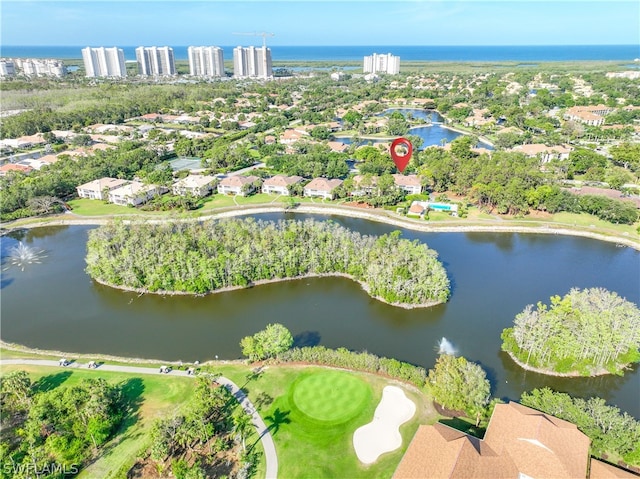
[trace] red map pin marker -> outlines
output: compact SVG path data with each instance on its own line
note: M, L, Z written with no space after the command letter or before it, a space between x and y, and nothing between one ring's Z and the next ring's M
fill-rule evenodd
M410 141L406 139L401 137L394 140L391 145L390 149L390 153L393 160L397 168L402 173L406 167L411 159L412 151L412 145ZM396 152L396 147L399 145L404 145L407 151L405 155L401 155Z

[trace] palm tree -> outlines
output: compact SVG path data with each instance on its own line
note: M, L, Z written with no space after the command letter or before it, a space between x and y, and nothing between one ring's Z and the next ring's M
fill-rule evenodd
M233 429L235 433L241 438L242 443L243 451L246 451L246 437L252 425L252 420L251 416L247 414L244 410L241 410L232 416L233 424Z

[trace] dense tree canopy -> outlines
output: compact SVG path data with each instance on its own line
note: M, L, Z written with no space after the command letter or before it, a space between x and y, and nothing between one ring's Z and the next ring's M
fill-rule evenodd
M286 351L293 345L293 338L288 329L279 323L267 325L265 329L251 336L247 336L242 339L240 344L242 349L243 354L253 361L261 360L277 356Z
M113 222L91 231L88 243L87 270L92 277L116 287L137 288L153 292L180 292L201 294L229 287L245 287L257 281L313 275L345 274L361 282L370 295L392 303L417 306L443 302L449 297L449 281L436 253L422 243L400 239L398 232L379 237L363 236L331 222L299 221L265 222L249 218L242 220L209 221L202 223L169 222L161 224L138 223L126 225L121 222Z
M556 372L579 372L584 375L596 374L602 371L617 372L630 363L640 361L640 311L636 305L602 288L592 288L584 290L572 289L565 297L551 296L551 307L539 302L536 308L529 304L515 319L514 327L505 329L502 334L503 342L502 348L516 357L525 364Z
M51 470L51 464L57 464L67 472L79 470L106 442L114 434L128 407L122 393L127 384L112 385L100 378L85 379L75 386L59 387L46 391L36 388L25 371L17 371L3 375L0 390L3 413L3 437L0 446L0 478L25 479L35 470ZM56 472L46 477L61 477Z
M465 411L471 417L476 417L477 422L485 413L490 400L490 384L482 367L477 364L468 361L463 357L458 357L448 354L442 354L438 357L434 369L429 370L427 384L436 402L449 409Z

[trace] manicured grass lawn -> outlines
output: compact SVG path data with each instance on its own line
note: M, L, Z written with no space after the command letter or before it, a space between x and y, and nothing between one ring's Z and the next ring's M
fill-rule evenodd
M382 389L390 383L389 379L363 373L329 370L318 367L301 367L285 366L269 367L256 378L248 379L246 366L222 365L216 369L245 389L269 427L275 442L279 464L279 478L391 478L419 424L435 422L438 418L427 396L411 388L404 389L408 397L416 403L418 413L400 428L404 443L400 449L382 456L376 463L366 466L358 461L353 445L353 434L357 428L370 422L382 396ZM340 411L333 412L323 406L332 402L336 409L344 406L346 394L330 392L333 380L347 386L365 400L336 423L331 421ZM295 391L299 388L312 390L314 385L318 387L317 396L335 394L334 398L312 398ZM324 421L313 419L313 415L323 416ZM319 379L311 379L318 374Z
M144 211L137 208L106 203L100 200L80 199L69 200L68 204L71 206L73 214L84 216L118 215L154 214L164 214L167 212L156 212Z
M192 378L138 375L118 372L64 369L55 367L39 366L11 366L3 366L3 373L20 369L28 372L33 382L39 381L51 387L68 387L78 384L82 379L101 377L112 383L125 382L125 395L129 403L133 405L133 414L126 418L116 436L104 446L104 453L77 476L81 479L117 477L115 473L133 465L139 453L149 445L149 434L150 428L156 418L175 412L192 396L194 383Z
M324 425L344 423L359 414L371 398L371 390L369 386L355 375L339 371L328 370L319 372L315 371L305 375L301 375L290 387L288 400L292 407L306 420Z

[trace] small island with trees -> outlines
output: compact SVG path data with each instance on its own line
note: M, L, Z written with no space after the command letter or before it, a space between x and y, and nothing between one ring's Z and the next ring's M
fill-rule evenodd
M398 231L378 237L365 236L331 222L299 221L295 220L272 222L249 218L191 223L171 221L160 224L141 222L126 224L121 221L114 221L91 231L87 245L87 273L100 283L123 289L166 294L204 294L237 288L243 288L266 282L305 277L342 275L357 280L371 296L382 301L401 307L425 307L446 302L450 293L446 271L437 258L437 253L420 242L401 239Z
M610 373L621 375L627 366L640 361L640 311L634 304L603 288L591 288L582 290L575 288L563 297L552 295L550 307L539 302L537 306L529 305L515 317L514 327L504 329L502 335L503 342L502 347L520 366L545 374L573 376L593 376Z

